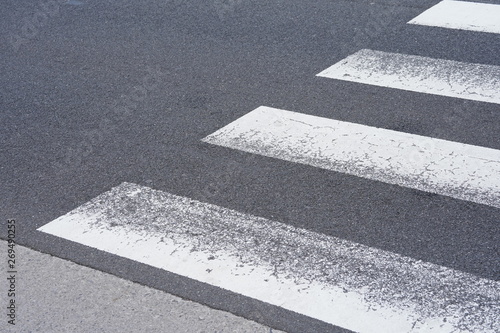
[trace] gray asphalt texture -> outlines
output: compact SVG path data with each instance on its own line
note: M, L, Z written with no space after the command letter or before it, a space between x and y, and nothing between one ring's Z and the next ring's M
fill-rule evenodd
M17 219L16 239L22 245L232 313L289 332L336 332L342 330L291 312L35 231L36 229L123 182L131 182L203 201L463 271L494 280L500 280L500 210L491 207L205 144L200 139L261 105L475 145L500 149L500 105L370 86L315 77L317 73L362 48L500 66L500 37L492 34L407 25L408 21L439 1L423 0L340 1L321 0L309 3L297 0L268 2L252 0L215 1L88 0L50 3L46 1L4 0L0 14L0 186L1 238L6 239L6 219Z

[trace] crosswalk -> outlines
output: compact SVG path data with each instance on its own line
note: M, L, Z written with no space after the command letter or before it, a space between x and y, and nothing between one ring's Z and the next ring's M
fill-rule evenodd
M464 63L456 61L429 58L420 56L399 54L370 50L361 50L320 72L317 76L329 78L417 92L500 104L500 66Z
M407 23L412 24L423 25L455 29L494 33L500 33L500 7L494 4L480 3L461 1L456 1L446 0L439 3Z
M500 283L476 277L465 273L332 237L288 226L277 222L130 183L124 183L39 229L44 232L159 268L219 287L358 332L425 332L438 330L451 332L461 327L468 327L474 332L494 332L500 304L494 304L500 295Z
M279 222L131 183L122 183L72 211L39 228L39 231L168 271L280 307L337 326L357 332L497 332L500 313L500 283L448 268L353 242L293 227ZM350 175L500 208L500 150L309 115L298 110L291 111L261 106L202 139L205 143ZM467 63L451 60L362 49L317 74L319 81L325 78L487 103L500 104L500 66ZM478 33L499 33L499 5L445 0L413 19L408 24L474 31Z
M266 107L260 107L205 138L205 142L239 150L344 173L470 201L500 208L500 150L481 147L345 122Z

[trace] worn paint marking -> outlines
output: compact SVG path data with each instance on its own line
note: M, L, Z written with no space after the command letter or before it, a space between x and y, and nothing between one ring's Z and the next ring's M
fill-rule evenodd
M500 66L469 63L418 56L363 49L344 59L321 72L317 76L372 85L400 89L410 91L500 104Z
M287 309L335 325L359 332L472 332L495 332L499 312L500 283L433 264L424 262L337 238L296 228L277 222L129 183L124 183L42 227L41 231L213 285Z
M445 28L465 30L493 33L500 33L500 5L496 4L491 4L471 2L445 0L437 4L407 23L411 24L440 27Z
M289 161L295 162L375 180L492 206L500 208L500 150L476 146L346 122L261 106L203 139L204 142Z

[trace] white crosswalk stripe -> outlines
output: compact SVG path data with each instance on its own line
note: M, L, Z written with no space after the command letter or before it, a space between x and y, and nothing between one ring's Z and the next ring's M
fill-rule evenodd
M266 107L260 107L203 139L205 142L275 158L295 162L375 180L493 206L500 207L500 151L492 149L393 131Z
M130 183L123 183L37 230L240 294L334 325L358 332L497 332L500 309L500 283L448 268L330 236L300 229L274 221ZM444 140L261 106L204 138L206 143L373 180L500 208L500 150ZM316 76L415 92L500 104L500 66L471 63L362 49L321 72ZM494 33L500 33L499 6L444 0L407 23L412 24Z
M495 332L499 311L500 283L351 242L299 229L276 222L129 183L124 183L39 229L44 232L207 283L339 326L359 332L398 332L460 331L464 327L475 332Z
M461 1L455 1L445 0L432 7L407 23L412 24L440 27L454 29L467 30L492 33L500 33L500 5Z
M500 104L500 66L466 63L455 61L416 56L363 49L331 66L318 74L317 76L341 80L424 93Z

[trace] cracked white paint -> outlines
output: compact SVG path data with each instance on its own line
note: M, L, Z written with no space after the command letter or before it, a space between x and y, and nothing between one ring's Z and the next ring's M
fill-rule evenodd
M124 183L40 228L41 231L238 293L335 325L359 332L382 333L427 332L496 332L500 303L500 283L465 273L340 239L296 228L280 223L133 184Z
M317 76L372 85L445 96L500 104L500 66L468 63L418 56L363 49L320 72Z
M203 139L204 142L280 159L345 173L357 176L492 206L500 208L500 150L470 145L346 122L262 106Z
M471 2L445 0L437 4L424 12L412 20L407 23L412 24L464 30L493 33L500 33L500 5L496 4L491 4Z

